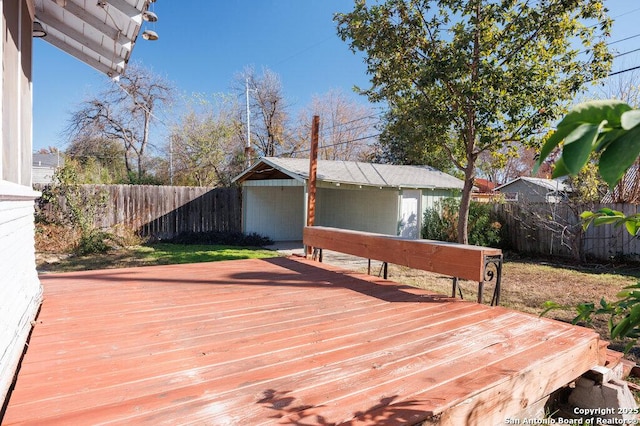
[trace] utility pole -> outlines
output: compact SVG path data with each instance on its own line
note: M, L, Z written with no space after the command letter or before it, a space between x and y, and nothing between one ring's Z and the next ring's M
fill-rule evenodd
M169 141L170 156L169 169L170 185L173 186L174 169L173 166L173 138L171 137L170 136Z
M251 165L251 138L250 119L250 115L249 92L249 80L250 79L246 78L246 105L247 127L247 134L245 150L244 149L246 166L248 169Z

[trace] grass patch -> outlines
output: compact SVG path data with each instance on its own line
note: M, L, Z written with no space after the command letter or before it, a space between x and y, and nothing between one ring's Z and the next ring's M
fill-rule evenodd
M188 245L178 244L160 243L151 245L133 248L135 252L143 261L154 262L161 264L192 263L255 258L266 258L278 256L277 252L256 248L219 245Z
M133 246L114 250L107 253L85 255L83 256L42 254L37 255L37 270L42 273L65 272L100 269L108 269L138 266L146 266L172 264L209 262L216 261L275 257L280 255L275 251L252 247L242 247L222 245L192 245L161 243L137 246Z

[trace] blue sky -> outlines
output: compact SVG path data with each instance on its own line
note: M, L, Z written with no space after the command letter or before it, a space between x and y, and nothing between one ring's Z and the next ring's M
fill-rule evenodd
M351 95L354 84L366 85L365 66L360 58L349 51L347 44L339 40L332 18L336 11L348 11L352 2L343 0L264 0L258 1L236 0L223 2L158 0L151 9L159 16L158 22L152 24L144 23L143 29L148 28L158 32L159 40L151 42L139 37L134 48L131 61L140 63L172 82L183 93L202 92L207 93L230 92L234 76L252 64L258 72L266 66L280 76L285 94L294 111L307 105L314 94L323 94L334 88ZM34 97L34 149L51 146L63 148L65 141L61 134L72 110L84 99L97 93L107 83L107 77L42 40L35 40L33 89Z
M151 8L160 17L157 23L142 25L157 32L160 40L151 42L139 38L133 51L132 62L140 63L172 82L180 92L188 94L194 92L210 93L229 92L235 75L251 64L258 70L265 66L280 75L286 98L291 102L292 112L307 105L313 96L336 88L350 95L355 84L367 88L368 78L363 60L350 51L347 44L338 38L332 17L335 12L347 12L353 8L352 0L232 0L224 2L158 0ZM51 146L64 149L65 141L62 134L71 112L84 100L98 93L107 83L107 77L42 40L35 40L33 84L34 112L34 150ZM611 42L640 34L640 3L635 0L607 0L607 6L615 22ZM640 54L633 53L616 58L612 72L640 65ZM627 52L640 47L640 37L611 45L618 53ZM361 102L366 103L364 98L352 95Z

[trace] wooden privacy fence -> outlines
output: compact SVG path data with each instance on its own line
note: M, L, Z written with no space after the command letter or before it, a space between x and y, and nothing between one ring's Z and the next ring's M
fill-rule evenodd
M624 226L615 228L613 225L591 226L583 232L579 215L584 211L594 211L605 208L621 211L628 215L636 214L640 211L638 205L630 204L588 204L577 206L572 206L565 203L505 203L494 205L494 211L503 223L506 241L515 251L539 255L571 257L578 259L588 258L606 261L615 258L622 260L640 261L640 240L636 237L629 235Z
M95 220L96 225L102 228L108 228L118 225L130 227L142 236L160 239L170 238L182 232L205 232L210 231L237 232L241 231L241 194L238 188L185 187L140 185L80 185L89 197L106 197L106 207L97 214Z

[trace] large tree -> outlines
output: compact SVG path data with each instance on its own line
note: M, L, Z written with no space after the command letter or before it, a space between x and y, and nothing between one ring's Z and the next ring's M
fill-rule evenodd
M250 117L244 117L249 119L250 127L251 148L256 150L258 156L275 156L281 153L283 145L288 136L286 134L289 119L288 106L285 98L281 81L278 74L265 67L260 75L253 68L249 67L236 77L235 89L239 94L248 95L249 101Z
M105 139L121 143L126 169L131 181L140 182L145 178L147 154L151 141L151 125L156 118L160 108L171 101L173 89L169 83L148 69L135 65L130 65L118 81L112 81L104 91L95 97L82 103L72 115L67 130L70 139L75 144Z
M238 104L234 97L222 95L215 95L211 98L196 93L192 98L176 124L171 128L170 139L173 158L172 169L174 183L180 185L211 186L226 186L231 184L231 179L242 170L242 143L237 136L237 116Z
M310 148L312 117L316 115L320 116L319 141L319 147L318 158L326 160L358 161L371 157L373 153L373 145L379 133L376 127L378 121L378 115L371 106L358 103L339 90L331 90L323 94L314 96L308 106L302 109L298 124L291 139L292 145L287 153L294 155L301 153L308 155Z
M402 123L412 119L412 132L405 138L407 144L444 155L465 176L458 226L458 241L467 243L467 219L477 160L481 153L500 149L514 142L527 144L540 131L551 123L586 82L605 76L609 70L611 57L601 36L608 35L610 24L602 0L545 0L532 2L524 0L387 0L368 5L362 0L356 0L353 12L336 15L339 35L350 43L351 50L364 52L372 87L362 91L371 101L387 101L390 115ZM402 135L396 135L397 143L402 144Z

